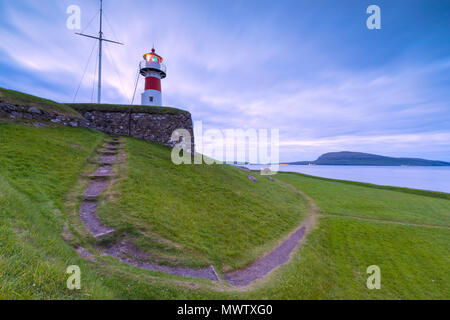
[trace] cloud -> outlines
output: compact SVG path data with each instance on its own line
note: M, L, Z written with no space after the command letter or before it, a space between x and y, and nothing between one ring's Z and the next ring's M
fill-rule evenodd
M125 46L105 44L103 74L103 101L109 103L129 103L134 91L134 84L139 60L154 44L168 66L168 77L163 82L164 104L190 110L195 120L202 120L205 129L252 128L278 128L283 142L281 159L285 161L311 158L332 150L346 150L413 154L419 142L412 137L424 137L420 141L422 156L434 155L450 161L450 151L444 140L436 138L450 131L450 95L448 91L450 58L444 54L424 55L420 44L392 42L386 33L374 34L354 27L359 18L350 15L348 25L341 16L338 23L330 18L331 12L319 6L307 11L306 5L289 2L284 5L254 6L256 2L199 2L169 1L162 2L134 1L133 5L123 1L106 1L105 6L106 17L104 28L106 37L123 42ZM90 53L95 43L92 39L82 38L66 28L66 8L74 1L35 2L23 1L1 3L2 17L0 24L0 70L8 70L8 74L0 73L0 85L61 101L72 100ZM77 102L90 102L96 79L96 54L95 50L78 96ZM96 1L77 1L82 10L82 29L98 11ZM98 23L95 19L84 32L96 35ZM445 53L444 41L436 37L434 45ZM143 83L142 78L134 101L139 104ZM355 13L355 8L348 5L340 9ZM320 28L313 27L318 15L320 13ZM145 12L158 12L149 18ZM395 39L401 39L395 29ZM370 55L356 55L373 51ZM334 42L332 34L340 39Z

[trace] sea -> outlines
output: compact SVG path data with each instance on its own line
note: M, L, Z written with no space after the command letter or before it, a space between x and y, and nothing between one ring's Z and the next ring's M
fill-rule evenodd
M429 166L344 166L322 165L279 165L279 171L290 172L296 172L314 176L342 180L347 180L374 184L388 186L402 187L435 191L450 193L450 166L435 167ZM252 170L258 170L269 167L267 165L245 165Z

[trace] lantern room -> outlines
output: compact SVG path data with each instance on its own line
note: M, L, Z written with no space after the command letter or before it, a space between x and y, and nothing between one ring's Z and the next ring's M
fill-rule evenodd
M153 62L161 64L163 60L163 58L155 53L155 49L152 49L152 53L146 53L144 56L144 60L146 60L148 62Z
M156 52L154 48L153 48L151 53L147 53L143 55L144 61L140 62L140 66L141 74L145 77L147 72L152 71L158 72L163 80L166 76L166 67L163 63L163 59L160 55L156 54Z

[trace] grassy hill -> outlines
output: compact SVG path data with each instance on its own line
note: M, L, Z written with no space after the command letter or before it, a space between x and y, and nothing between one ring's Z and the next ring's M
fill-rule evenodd
M0 299L181 299L234 298L257 299L383 299L448 299L450 290L448 245L450 241L450 201L446 194L395 188L383 189L361 183L348 183L291 173L279 173L276 178L305 192L319 205L321 213L318 225L288 263L245 291L202 279L192 279L141 269L124 264L113 258L100 255L97 249L115 239L95 241L82 226L78 214L81 195L88 182L84 175L93 171L96 166L88 161L107 137L98 131L61 127L37 128L23 124L0 123L0 275ZM296 228L305 216L306 203L303 197L284 185L256 174L258 183L251 182L245 172L229 166L175 166L170 161L170 149L156 144L124 137L126 157L114 167L119 176L101 198L99 213L103 222L118 229L115 238L128 237L162 264L189 266L203 266L213 263L220 273L246 265L275 246L283 237ZM66 268L70 265L79 265L82 271L82 290L70 292L66 287ZM373 264L381 266L382 289L371 291L366 288L366 268ZM82 246L96 254L92 259L79 258L73 246Z
M93 294L99 297L114 297L106 290L102 290L96 275L86 266L86 262L79 258L71 246L63 240L62 234L68 227L67 215L63 210L64 195L73 187L86 163L86 158L91 155L104 136L97 132L64 128L36 128L16 124L0 123L0 247L0 299L14 299L86 298ZM68 292L64 289L65 273L68 263L81 265L86 274L86 289L83 293Z
M134 270L123 275L123 266L112 258L108 259L115 271L79 258L72 246L81 245L94 251L97 244L79 228L78 208L81 194L87 182L81 176L95 169L87 161L104 140L106 135L95 131L62 127L40 128L18 124L0 123L0 203L2 232L0 238L2 249L0 264L0 298L42 298L123 297L121 292L134 282L136 272L159 279L174 278L157 272ZM177 167L170 162L170 149L156 144L134 139L127 139L129 161L126 163L128 179L118 180L120 201L113 202L119 209L110 211L106 220L121 226L123 231L133 236L137 244L169 263L199 265L214 263L233 266L248 263L269 248L298 225L303 217L305 201L301 196L267 180L254 183L247 178L247 173L236 168L219 166ZM80 265L86 277L82 292L70 292L65 289L65 265ZM172 297L180 294L175 284L165 297ZM101 279L110 279L112 288L103 292L105 284ZM145 289L134 297L146 297ZM123 281L123 286L118 290L114 289Z
M104 201L99 210L101 216L108 224L118 228L123 228L137 235L138 241L142 244L158 246L157 238L163 238L177 244L177 246L161 245L157 255L167 256L167 251L173 255L165 260L169 262L206 266L211 264L228 269L233 269L247 265L266 252L300 223L305 209L304 199L299 195L265 178L255 183L248 179L248 173L228 165L198 165L176 166L171 162L169 149L160 145L136 139L127 139L126 152L128 159L121 169L123 177L112 186L112 201Z
M288 163L294 165L307 165L311 164L322 165L350 165L373 166L450 166L449 162L433 160L429 160L416 158L396 158L365 153L344 151L342 152L333 152L324 154L314 161L303 161Z

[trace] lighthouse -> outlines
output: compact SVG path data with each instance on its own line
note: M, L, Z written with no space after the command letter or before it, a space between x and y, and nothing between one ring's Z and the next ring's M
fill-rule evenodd
M154 47L151 52L144 54L144 60L140 64L140 73L145 79L145 90L142 94L141 104L148 106L162 106L161 79L166 78L166 67L163 63L163 58L157 54Z

